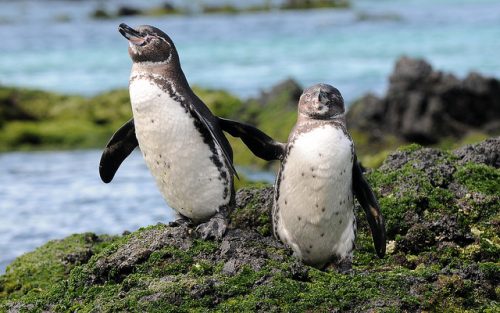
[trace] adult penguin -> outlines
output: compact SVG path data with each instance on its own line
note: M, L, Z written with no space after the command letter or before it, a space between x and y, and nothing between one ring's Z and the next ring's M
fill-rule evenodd
M165 33L157 28L145 25L134 29L124 24L120 24L119 31L129 42L128 52L133 62L130 78L129 88L133 117L114 134L104 150L101 158L99 170L101 178L106 184L112 180L121 163L132 151L138 145L164 199L179 215L177 222L188 221L198 224L197 230L203 238L221 238L226 230L228 212L234 204L234 193L233 175L237 175L232 162L232 150L219 125L219 120L195 94L190 87L181 67L179 57L173 42Z

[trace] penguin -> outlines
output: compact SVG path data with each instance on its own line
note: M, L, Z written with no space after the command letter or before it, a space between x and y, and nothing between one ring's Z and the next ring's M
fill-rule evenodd
M202 238L221 238L225 232L228 223L227 218L229 211L234 205L235 194L233 177L237 175L232 160L232 150L219 125L219 119L212 114L208 108L193 92L181 68L179 56L172 40L167 34L155 27L144 25L134 29L122 23L117 30L129 41L128 51L133 63L129 83L129 89L133 118L123 125L112 137L102 153L99 168L100 177L105 184L111 182L120 165L138 145L145 161L162 195L170 207L178 213L178 220L170 224L174 226L185 222L195 224Z
M272 217L274 235L293 250L295 256L306 264L322 269L332 266L343 272L351 269L356 227L354 211L354 195L362 207L371 229L376 253L381 259L385 256L386 240L384 220L375 195L364 177L354 149L354 145L346 127L344 103L342 95L335 87L325 84L316 84L304 90L299 100L297 121L286 144L278 142L259 130L252 126L228 120L221 120L221 127L234 137L240 137L255 155L266 160L280 160L281 164L275 183Z

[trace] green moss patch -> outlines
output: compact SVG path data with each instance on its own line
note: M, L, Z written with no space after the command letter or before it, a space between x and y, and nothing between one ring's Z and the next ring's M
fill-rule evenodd
M26 254L18 258L11 264L8 267L5 275L0 276L0 299L7 297L14 299L25 296L43 294L53 287L56 283L66 278L71 270L76 266L87 263L90 258L112 242L115 237L104 236L100 236L90 233L78 235L73 235L62 240L55 240L51 241L34 251Z
M500 195L500 170L483 164L479 164L469 163L462 167L455 173L455 177L457 181L467 187L470 191L482 193L488 195Z

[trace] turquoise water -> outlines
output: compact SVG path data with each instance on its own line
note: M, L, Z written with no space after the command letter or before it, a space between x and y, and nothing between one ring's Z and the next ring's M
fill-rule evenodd
M425 57L437 68L463 76L470 71L477 71L493 76L500 76L500 1L476 0L446 1L415 0L355 1L352 10L316 10L304 12L278 12L235 15L144 17L121 18L116 20L96 21L88 18L88 14L98 6L99 1L32 1L0 1L0 34L2 41L0 52L0 83L7 85L29 86L58 91L89 95L114 88L127 87L130 62L127 53L127 43L116 30L121 21L131 25L152 24L166 31L176 43L186 75L191 83L206 87L225 88L243 97L252 96L289 76L306 85L318 82L326 82L336 85L343 93L346 99L351 100L368 91L383 94L395 60L402 55ZM115 8L119 0L104 1L109 8ZM62 15L70 20L64 23L58 20ZM211 1L225 3L238 1Z

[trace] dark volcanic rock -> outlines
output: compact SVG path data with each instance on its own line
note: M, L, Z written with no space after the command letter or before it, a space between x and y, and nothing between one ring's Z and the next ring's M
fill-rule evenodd
M117 14L117 16L133 16L138 15L142 13L141 10L133 7L127 6L122 6L118 9Z
M494 137L475 145L468 145L454 151L454 155L460 159L459 163L462 164L469 162L482 163L496 168L500 168L500 137Z
M121 246L111 254L104 258L100 258L95 264L88 276L89 278L87 282L89 284L103 283L109 280L120 281L134 270L135 266L147 260L154 251L157 251L168 245L181 249L189 249L193 243L190 236L191 230L184 225L177 227L173 227L154 229L150 231L145 231L139 236L132 237L127 243Z
M446 187L450 180L452 175L455 171L455 167L448 157L448 154L440 150L431 148L422 148L416 151L401 151L389 155L379 169L383 171L389 171L400 170L409 163L416 169L424 172L433 186L437 186Z
M494 134L500 132L500 81L493 78L484 77L476 73L469 74L465 79L461 80L450 74L433 70L430 64L423 60L403 57L397 61L394 71L391 75L388 92L384 98L378 98L372 95L367 95L352 106L348 113L348 123L351 128L356 128L367 132L376 138L388 134L396 135L404 140L424 144L437 143L442 137L460 137L473 130Z

